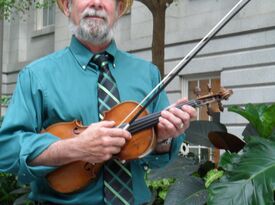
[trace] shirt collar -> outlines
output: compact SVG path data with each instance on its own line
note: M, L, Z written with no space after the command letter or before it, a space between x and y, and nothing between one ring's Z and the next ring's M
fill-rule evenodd
M86 69L88 64L95 53L94 53L87 48L74 36L72 36L71 42L69 47L72 53L78 62L82 69ZM117 47L115 42L113 39L110 44L105 51L110 54L113 58L114 60L113 64L115 64L116 55L117 51Z

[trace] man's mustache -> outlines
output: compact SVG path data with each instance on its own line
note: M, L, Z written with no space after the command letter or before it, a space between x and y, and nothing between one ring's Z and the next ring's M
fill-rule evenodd
M88 17L91 16L97 17L101 18L106 21L108 16L107 15L105 11L103 10L97 10L92 8L88 8L84 10L82 14L82 18Z

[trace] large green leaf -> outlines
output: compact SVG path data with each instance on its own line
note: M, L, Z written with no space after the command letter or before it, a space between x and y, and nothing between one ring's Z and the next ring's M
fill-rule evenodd
M208 121L204 121L200 120L202 121L193 121L190 123L190 127L186 130L186 141L192 144L196 145L200 145L210 147L214 147L208 138L208 133L214 131L216 131L227 132L227 131L226 127L222 124L215 122Z
M232 166L231 162L234 161L234 157L236 159L238 159L239 155L235 153L225 152L226 153L222 153L224 154L222 155L218 165L219 167L224 169L227 170L231 169L230 166Z
M229 111L235 112L241 115L249 121L259 134L261 137L268 138L271 136L273 129L275 126L275 104L271 105L260 104L256 105L252 104L247 104L244 109L239 106L233 106L229 107Z
M163 178L169 178L171 177L176 179L175 183L171 185L167 194L164 204L167 205L183 205L187 204L198 205L202 205L206 203L207 197L207 192L204 186L204 183L202 179L197 177L193 177L192 174L198 170L199 165L195 163L195 160L192 160L185 157L179 157L167 166L161 169L152 170L148 176L149 180L155 180Z
M203 205L206 203L207 199L207 190L205 189L204 182L201 178L196 177L192 176L188 176L190 177L183 178L177 181L176 182L170 189L168 193L167 197L165 201L165 205Z
M229 107L228 110L229 111L234 112L239 114L248 120L252 125L256 127L256 124L259 123L259 115L257 110L256 105L251 104L248 104L244 107L246 108L239 107L241 106L236 106L234 105Z
M274 205L273 193L275 181L275 142L264 138L247 137L246 140L248 143L245 147L242 155L236 155L226 158L230 160L229 166L226 166L226 174L220 182L215 183L210 186L209 191L208 205L222 204L225 205Z
M243 132L242 131L242 136L247 137L252 136L259 137L259 133L257 131L250 122L249 124L247 124Z
M176 179L191 176L192 174L193 173L198 170L199 165L195 163L195 161L191 159L184 157L179 156L166 166L162 168L158 169L152 169L148 175L148 179L151 180L157 180L163 178L174 178Z

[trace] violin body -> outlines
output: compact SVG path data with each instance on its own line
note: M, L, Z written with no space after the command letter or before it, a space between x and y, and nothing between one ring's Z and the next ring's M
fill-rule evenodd
M83 161L76 161L60 167L55 170L47 175L47 179L50 187L56 191L62 193L70 193L78 191L85 187L96 179L98 173L103 165L103 163L99 163L93 164ZM154 128L148 128L132 134L132 138L122 147L121 152L114 157L119 160L131 160L135 159L140 158L150 153L154 148L156 144L156 138ZM42 132L48 132L62 139L66 139L76 137L87 128L78 121L74 121L72 122L57 123L47 128ZM114 126L119 126L119 123L123 121L138 105L136 102L132 102L124 102L115 106L110 110L104 113L104 120L115 121L116 125ZM148 115L148 113L145 109L140 116L141 117ZM135 115L142 107L138 109L129 116Z

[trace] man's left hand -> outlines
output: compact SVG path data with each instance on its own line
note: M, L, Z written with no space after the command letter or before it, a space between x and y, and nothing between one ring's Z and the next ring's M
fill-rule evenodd
M174 138L178 136L184 132L189 126L190 124L190 120L195 117L196 117L196 112L195 108L192 107L187 105L183 105L180 110L174 106L178 104L187 101L187 100L188 99L184 98L182 99L177 101L174 105L170 106L170 108L161 112L161 117L159 118L159 122L157 126L157 131L158 135L157 140L158 143L166 139L170 138Z

